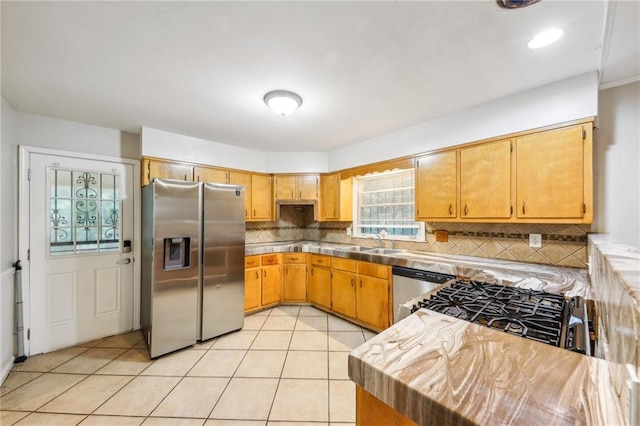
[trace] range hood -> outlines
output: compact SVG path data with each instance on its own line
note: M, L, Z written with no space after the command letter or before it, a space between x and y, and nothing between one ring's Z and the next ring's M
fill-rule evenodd
M284 205L285 206L301 206L299 207L308 206L313 206L313 217L314 221L318 221L319 217L318 200L288 199L289 200L284 200L276 200L275 205L276 206L275 213L275 220L279 220L280 216L280 207Z

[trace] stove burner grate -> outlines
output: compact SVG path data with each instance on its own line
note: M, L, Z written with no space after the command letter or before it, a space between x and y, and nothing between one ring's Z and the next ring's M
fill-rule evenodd
M499 330L512 334L556 346L561 346L563 324L566 313L566 302L563 296L535 290L523 289L492 284L486 284L473 281L469 282L457 281L449 287L440 290L428 299L424 299L415 305L412 312L420 308L424 308Z

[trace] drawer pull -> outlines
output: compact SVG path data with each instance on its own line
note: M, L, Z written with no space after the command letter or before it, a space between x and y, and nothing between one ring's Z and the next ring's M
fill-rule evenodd
M449 215L451 216L453 213L452 204L450 204L449 207Z

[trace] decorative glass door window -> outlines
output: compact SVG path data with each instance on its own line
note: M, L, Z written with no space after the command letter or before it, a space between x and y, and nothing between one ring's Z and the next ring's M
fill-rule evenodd
M50 255L63 255L119 251L120 246L120 212L119 175L86 171L66 170L51 168L49 172L49 186L50 232L49 251Z

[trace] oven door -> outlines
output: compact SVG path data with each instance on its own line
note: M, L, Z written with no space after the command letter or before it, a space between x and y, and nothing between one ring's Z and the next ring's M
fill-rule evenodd
M410 314L414 299L422 295L431 291L442 284L456 278L452 275L403 267L394 266L392 270L393 277L393 293L394 323L396 323Z

